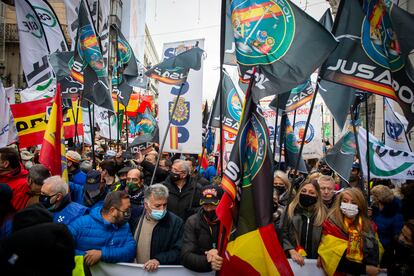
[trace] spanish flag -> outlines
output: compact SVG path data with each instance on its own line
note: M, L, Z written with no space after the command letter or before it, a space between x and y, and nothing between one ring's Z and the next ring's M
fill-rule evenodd
M170 149L175 150L179 149L178 148L178 127L176 126L171 126L170 129Z
M231 153L229 162L223 176L221 185L225 192L216 211L218 217L220 221L219 251L224 260L219 275L294 275L279 242L272 221L272 193L273 185L272 162L268 129L262 112L251 99L250 88L246 96L246 102L237 138Z
M64 137L63 118L62 102L61 95L60 84L58 84L51 112L44 136L39 158L39 162L49 169L52 175L61 175L63 179L67 182L68 180L67 163L65 155L66 155L65 141Z

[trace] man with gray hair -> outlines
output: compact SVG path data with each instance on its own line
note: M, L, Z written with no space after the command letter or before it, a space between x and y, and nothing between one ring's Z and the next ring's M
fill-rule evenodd
M163 183L168 189L170 194L168 201L168 210L174 213L178 216L184 221L190 216L195 213L200 206L199 204L200 196L200 192L202 185L190 176L190 169L188 165L184 160L179 159L175 160L172 166L170 174Z
M176 265L180 264L180 254L182 242L183 222L181 219L171 212L167 211L167 205L169 194L168 188L162 184L155 184L146 188L144 195L144 206L133 209L130 222L131 230L137 243L137 247L136 262L144 265L144 269L151 272L156 270L159 265Z
M331 175L321 175L318 179L318 183L320 187L323 202L328 209L332 207L335 197L335 182Z
M70 224L74 220L79 217L84 215L87 211L86 207L80 204L71 201L68 184L59 176L51 176L53 177L46 178L43 185L41 189L41 193L39 197L39 202L46 208L53 213L54 218L54 222L58 223L62 223L66 225Z

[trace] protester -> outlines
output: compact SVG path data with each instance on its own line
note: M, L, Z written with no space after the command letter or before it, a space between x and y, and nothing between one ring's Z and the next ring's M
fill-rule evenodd
M189 217L184 226L183 245L181 251L181 261L184 266L194 271L199 272L219 271L221 269L223 258L219 256L217 248L220 223L216 215L215 211L220 201L222 194L221 188L216 185L207 185L202 188L200 196L200 205L202 206L197 213Z
M398 236L400 233L404 223L403 217L401 213L401 201L395 197L391 189L383 185L378 185L373 187L371 191L372 199L372 219L375 223L377 227L378 236L385 251L381 262L381 266L386 267L390 266L394 259L394 252L397 242Z
M2 275L54 275L58 272L59 275L72 275L72 271L75 267L74 258L75 251L73 238L65 225L53 223L53 215L40 204L35 204L17 212L14 216L12 227L12 231L9 236L0 241L0 271Z
M407 180L407 182L401 186L400 191L402 198L401 200L402 204L402 208L401 208L403 216L405 221L407 221L411 219L414 219L414 199L413 201L414 195L414 181L412 180Z
M81 193L82 193L82 202L85 206L93 208L95 205L100 206L105 198L109 190L105 182L102 181L101 173L97 170L93 170L88 173L87 177L86 182Z
M206 179L196 170L197 166L197 162L195 158L194 157L190 157L185 160L190 170L190 175L192 179L192 181L195 181L201 184L201 186L209 185L211 183Z
M115 161L111 160L103 160L99 165L101 169L101 177L102 179L105 183L110 191L114 191L121 190L121 184L119 179L117 175L116 176L117 171L117 167Z
M5 147L0 149L0 183L6 183L10 187L13 192L12 205L17 211L22 209L25 207L29 197L27 194L28 188L27 181L27 177L28 173L24 167L20 164L18 152L12 148Z
M80 169L81 159L81 155L75 151L71 150L70 150L66 152L67 166L69 178L69 181L79 185L84 185L84 184L86 180L86 173L84 172Z
M172 212L178 216L184 221L192 214L196 213L197 209L199 206L199 197L201 186L200 184L196 182L191 180L189 168L185 161L179 159L174 161L171 172L163 184L167 187L169 191L168 206L168 210Z
M378 267L380 258L379 248L380 244L375 232L375 228L367 216L368 207L362 191L358 188L347 188L338 195L326 221L323 223L323 236L318 251L320 258L318 258L318 266L322 267L327 275L334 275L334 273L357 275L365 274L370 275L378 275L382 270Z
M131 205L128 195L124 192L120 191L116 191L108 194L105 198L103 205L92 209L90 214L81 217L69 224L69 229L75 241L76 255L84 256L85 264L91 266L101 261L110 263L123 262L129 262L133 261L136 251L136 244L132 236L131 232L127 223L130 217L131 213L130 209Z
M282 214L284 213L287 206L292 200L295 195L295 191L291 190L291 184L288 178L287 174L278 170L274 172L273 187L273 204L274 202L273 216L274 224L277 232L280 233L280 227L281 227L280 223Z
M159 168L163 170L168 172L169 173L171 171L172 163L169 159L163 158L161 158L159 164Z
M317 250L319 245L322 234L322 224L326 217L326 208L322 201L320 189L315 179L313 182L309 182L305 181L299 188L297 193L293 200L289 205L282 219L282 247L296 263L302 266L305 264L304 258L312 259L316 259L318 256Z
M11 203L12 198L13 194L11 189L8 185L4 183L0 183L0 240L10 234L12 229L12 225L13 217L16 211L15 210Z
M182 243L182 235L183 221L171 212L167 211L168 190L163 184L155 184L148 187L145 191L145 195L144 208L139 208L133 215L131 219L131 227L134 237L137 242L136 262L144 265L144 269L151 272L156 270L159 265L176 265L180 264L179 255Z
M331 208L334 202L335 196L335 180L329 175L321 175L317 180L320 187L322 199L325 206L329 209Z
M365 194L366 194L366 190L364 185L364 181L361 175L361 170L360 165L358 162L354 162L352 166L351 174L349 180L347 187L355 187L361 189L361 191Z
M217 175L217 173L215 165L215 160L214 156L210 156L208 160L208 167L203 171L202 176L210 182L211 184L213 177Z
M124 167L118 171L117 174L119 178L119 181L121 185L121 190L125 190L125 189L127 185L127 176L128 172L133 168L131 167Z
M29 199L26 204L26 207L30 206L34 204L39 203L39 197L41 193L41 189L43 184L43 181L47 178L51 176L49 170L44 166L40 164L35 164L29 169L28 178L27 176L28 190L27 194L29 197Z
M81 171L85 173L85 175L94 168L93 167L93 166L91 161L86 160L82 162L81 161L80 167ZM86 182L86 178L85 176L85 180Z
M155 151L150 151L145 157L140 151L136 155L136 160L142 168L144 183L147 186L149 186L153 177L154 171L156 167L156 159L158 155ZM165 160L160 160L160 163L156 170L153 181L153 183L160 183L164 181L169 175L169 169L167 169L168 165L170 161Z
M414 275L414 220L408 220L404 225L398 238L398 242L395 251L395 257L389 270L387 271L389 275L393 276L394 275L398 275L405 276Z
M51 212L53 213L53 221L57 223L62 223L67 225L77 218L84 215L87 211L87 208L84 206L75 202L71 202L69 191L69 187L67 183L59 176L53 176L44 180L44 183L41 189L41 194L39 200L41 204Z
M144 191L146 187L143 183L142 174L142 172L138 169L132 169L128 171L128 172L126 180L127 181L126 190L130 197L132 207L142 207L144 203Z
M33 160L34 156L31 152L26 150L22 150L20 154L22 163L25 169L28 170L34 165Z
M333 176L333 172L331 168L327 164L325 159L321 159L318 164L318 171L323 175Z

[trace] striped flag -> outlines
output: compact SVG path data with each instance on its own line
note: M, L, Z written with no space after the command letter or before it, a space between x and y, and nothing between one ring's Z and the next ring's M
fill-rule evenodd
M170 148L176 150L178 149L178 127L176 126L170 126Z
M292 271L278 240L272 221L272 191L273 187L272 156L270 148L269 135L265 119L259 107L253 101L249 90L245 107L236 141L230 156L221 184L225 192L216 211L221 224L219 243L220 253L224 260L219 275L293 275Z
M60 89L60 85L58 84L56 93L53 104L52 109L47 126L44 136L39 158L39 162L49 169L52 175L61 175L64 180L68 182L68 177L66 155L65 141L64 137L63 122L63 115L61 93Z

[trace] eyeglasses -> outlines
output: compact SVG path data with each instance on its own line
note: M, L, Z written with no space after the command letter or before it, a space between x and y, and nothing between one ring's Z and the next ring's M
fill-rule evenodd
M133 178L127 177L126 180L128 182L132 181L133 182L139 182L140 180L140 178Z
M131 212L131 208L128 208L128 209L124 211L119 209L115 207L113 207L124 215L122 216L129 216L130 212Z

